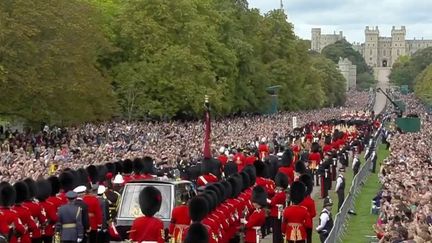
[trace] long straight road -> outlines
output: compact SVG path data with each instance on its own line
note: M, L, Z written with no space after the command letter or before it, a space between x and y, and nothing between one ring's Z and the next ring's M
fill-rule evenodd
M374 69L375 75L378 81L377 86L377 88L380 88L385 91L389 86L389 77L391 70L391 68L385 67L378 67ZM374 110L375 114L377 114L381 112L385 107L387 100L385 96L385 95L380 92L377 92L376 97L375 105L374 106Z

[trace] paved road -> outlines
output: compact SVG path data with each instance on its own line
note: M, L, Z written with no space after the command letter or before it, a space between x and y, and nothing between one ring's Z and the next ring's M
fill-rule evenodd
M378 87L385 91L389 86L389 80L388 76L390 75L391 69L389 68L374 68L375 76L378 80L377 89ZM387 100L385 96L381 92L377 92L375 105L374 106L374 110L375 114L377 114L381 112L385 107Z

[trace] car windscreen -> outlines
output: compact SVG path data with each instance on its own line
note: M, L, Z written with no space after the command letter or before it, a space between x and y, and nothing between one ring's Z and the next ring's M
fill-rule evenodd
M137 184L127 184L124 189L121 207L119 211L118 218L134 218L139 217L143 215L140 209L139 202L139 195L141 191L144 187L149 186L148 184ZM171 189L172 185L154 185L150 185L155 187L161 192L162 196L162 202L160 210L156 213L155 217L162 219L170 219L172 201L171 196Z

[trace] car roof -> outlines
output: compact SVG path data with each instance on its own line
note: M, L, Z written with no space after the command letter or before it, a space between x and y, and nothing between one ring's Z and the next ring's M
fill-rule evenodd
M159 180L155 178L156 179L150 179L136 180L128 182L126 185L131 184L168 184L175 185L184 184L188 184L192 183L192 182L185 180L176 180L170 179L166 180Z

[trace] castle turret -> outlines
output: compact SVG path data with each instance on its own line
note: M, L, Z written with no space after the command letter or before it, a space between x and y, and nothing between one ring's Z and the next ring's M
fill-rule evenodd
M312 32L311 43L311 50L313 50L319 52L321 51L321 44L320 46L321 40L321 29L319 28L312 28L311 34Z
M399 28L398 30L394 25L391 32L392 41L391 54L391 60L390 65L393 65L399 57L400 56L406 55L406 31L405 26L401 26L400 30Z
M378 49L379 31L378 27L371 27L367 26L365 30L365 37L364 56L365 60L368 65L373 67L378 66Z

